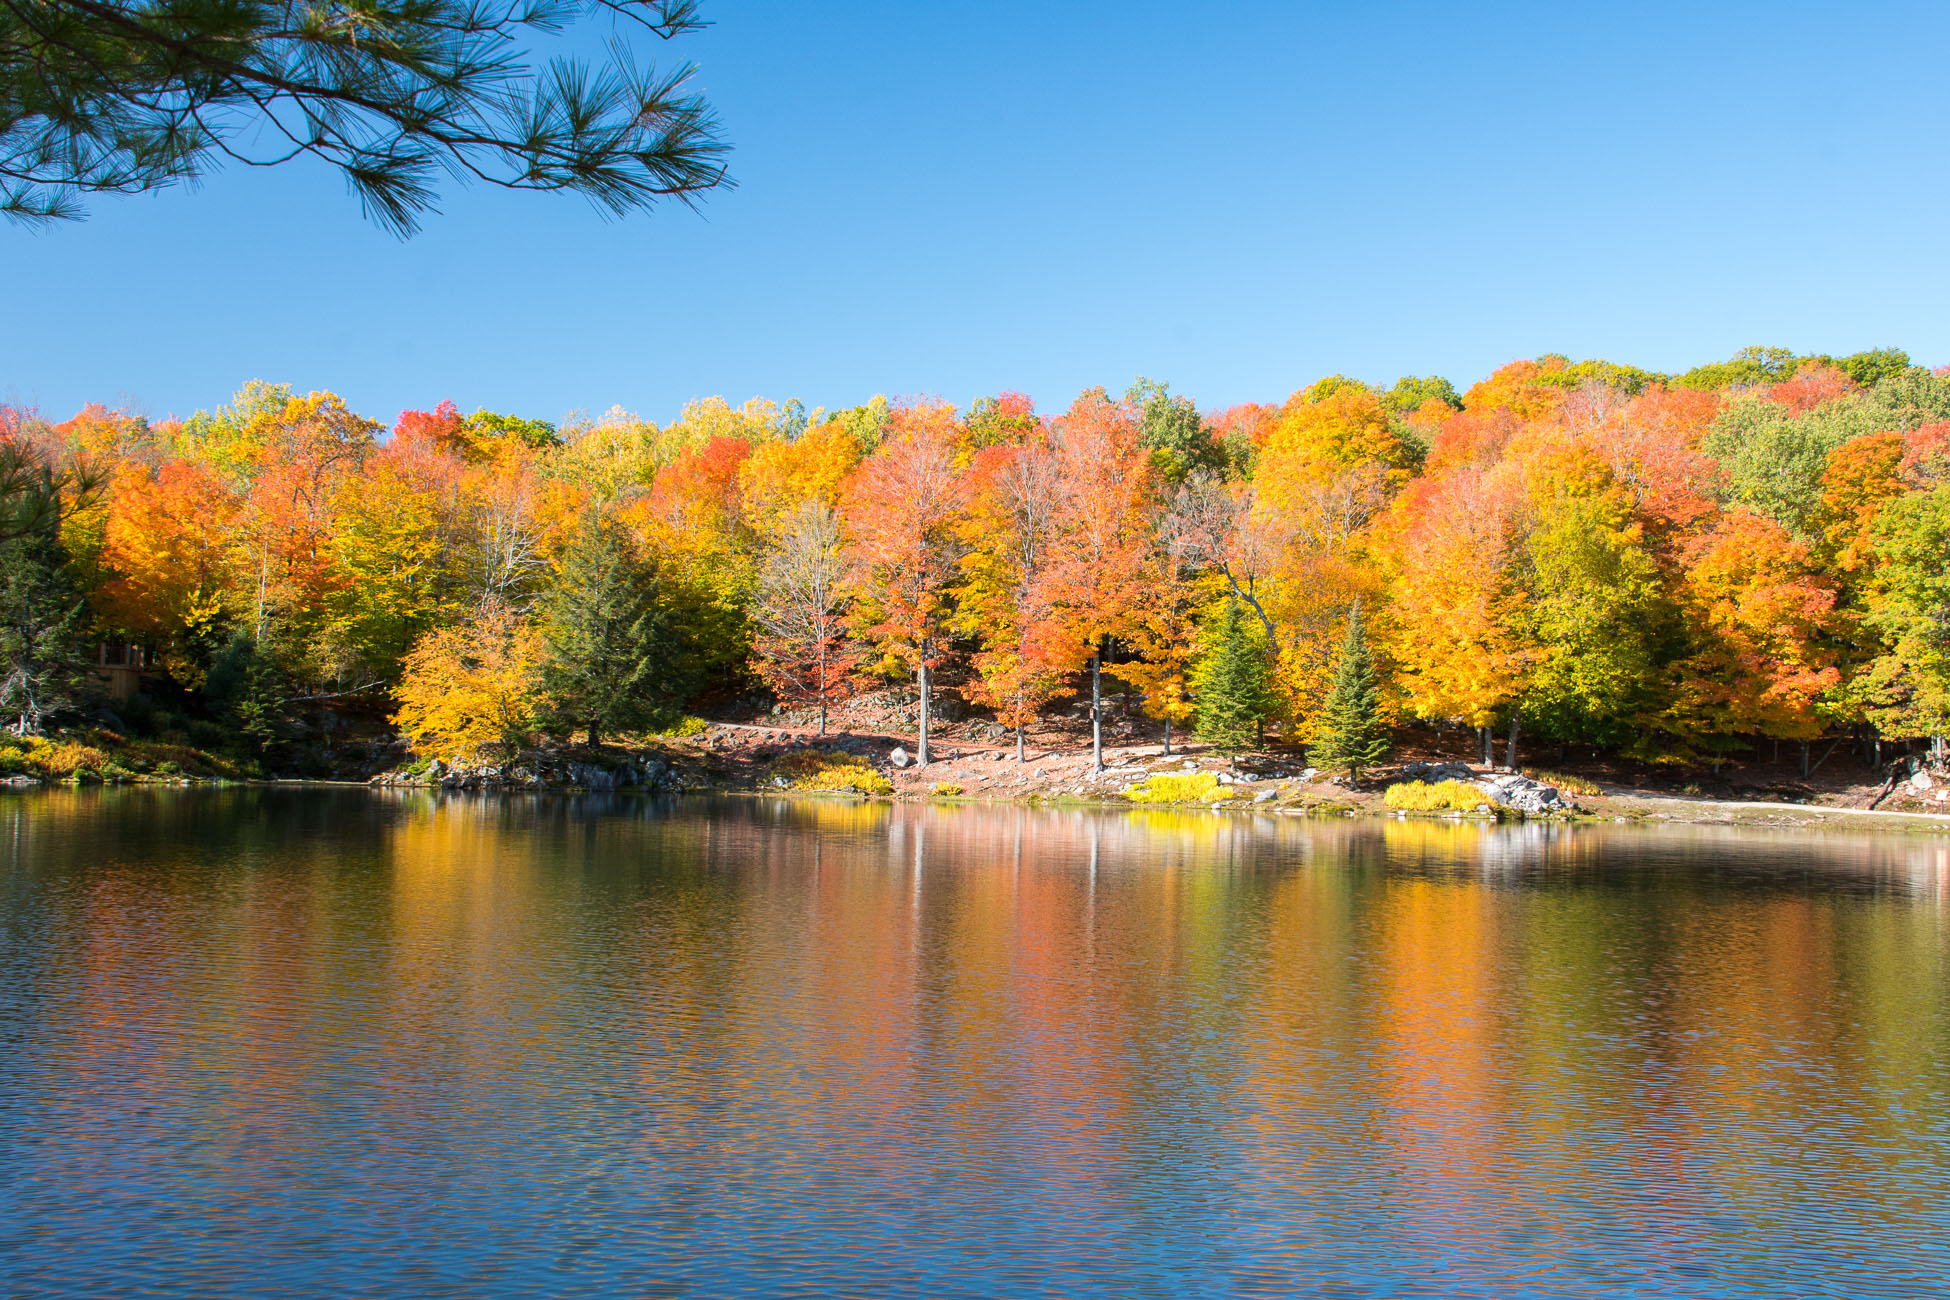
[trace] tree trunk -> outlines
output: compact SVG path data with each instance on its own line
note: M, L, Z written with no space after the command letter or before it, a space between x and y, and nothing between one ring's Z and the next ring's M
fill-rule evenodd
M1804 739L1800 743L1800 776L1804 780L1810 776L1810 746L1808 741Z
M1518 744L1520 729L1520 711L1513 709L1508 736L1507 749L1507 757L1508 769L1513 774L1517 772L1518 758Z
M599 723L591 719L587 724L587 744L592 749L600 748Z
M919 729L917 763L920 768L929 764L929 720L930 708L929 681L927 667L924 657L917 667L919 703Z
M827 733L828 712L826 703L822 699L818 714L818 734L822 739Z
M1163 755L1168 756L1172 755L1171 744L1171 720L1168 714L1164 717L1164 734Z
M1102 653L1101 646L1093 653L1091 670L1092 768L1093 774L1103 771L1101 738L1102 720L1100 674Z
M1482 765L1487 769L1494 768L1494 756L1492 732L1490 726L1478 726Z
M1015 729L1016 747L1016 755L1019 765L1026 763L1025 750L1025 730L1024 725L1019 716Z

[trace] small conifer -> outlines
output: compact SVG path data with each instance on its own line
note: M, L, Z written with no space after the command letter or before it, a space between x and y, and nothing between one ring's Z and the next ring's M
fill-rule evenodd
M1365 637L1358 605L1352 611L1331 690L1319 714L1315 741L1309 750L1312 764L1326 771L1345 770L1357 782L1362 768L1381 762L1391 748L1382 716L1377 673Z
M1197 701L1196 736L1231 757L1252 747L1260 726L1273 705L1270 678L1264 652L1244 619L1238 600L1229 600L1194 682Z

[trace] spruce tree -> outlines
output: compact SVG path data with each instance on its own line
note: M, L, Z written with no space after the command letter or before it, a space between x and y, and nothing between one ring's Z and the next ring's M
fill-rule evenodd
M1318 716L1316 739L1309 750L1312 763L1323 770L1346 770L1351 779L1358 781L1361 769L1378 763L1389 751L1389 742L1383 722L1377 673L1364 634L1358 604L1352 611L1331 690Z
M1194 682L1196 697L1196 735L1232 758L1253 745L1260 725L1271 709L1272 698L1270 678L1263 650L1243 617L1239 601L1229 600Z
M643 557L630 533L599 509L587 513L566 551L557 583L543 603L543 634L548 651L541 678L551 711L566 725L586 727L590 746L598 746L604 731L665 725L674 719L691 683L683 639L662 600L662 580L654 564Z

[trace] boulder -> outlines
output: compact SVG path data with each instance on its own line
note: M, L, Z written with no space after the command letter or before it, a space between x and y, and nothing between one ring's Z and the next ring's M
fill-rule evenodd
M897 746L888 754L888 761L896 768L905 769L913 761L903 746Z

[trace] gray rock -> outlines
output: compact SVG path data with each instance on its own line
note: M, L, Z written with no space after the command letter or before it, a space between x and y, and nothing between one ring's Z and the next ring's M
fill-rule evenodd
M904 747L896 746L890 753L888 757L889 761L894 767L903 769L909 766L912 760Z
M1255 794L1253 801L1256 804L1266 803L1274 800L1278 797L1279 791L1275 789L1266 789Z

